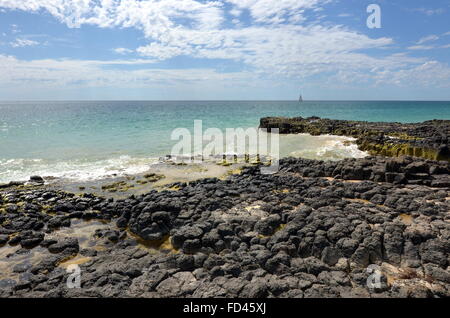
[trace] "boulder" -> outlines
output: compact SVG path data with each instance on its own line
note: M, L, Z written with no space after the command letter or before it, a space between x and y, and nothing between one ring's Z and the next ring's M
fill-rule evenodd
M41 176L37 176L35 175L36 176L31 176L29 181L31 182L38 183L42 183L46 182L44 180Z

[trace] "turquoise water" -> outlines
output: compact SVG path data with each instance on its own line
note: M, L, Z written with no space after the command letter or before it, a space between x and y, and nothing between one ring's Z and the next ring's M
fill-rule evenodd
M450 102L365 102L323 101L301 103L289 101L163 101L159 102L151 101L72 101L70 102L0 102L0 182L16 179L23 179L33 173L59 176L77 176L81 170L92 176L117 170L129 173L133 172L136 167L148 164L148 160L170 153L171 147L177 142L169 140L173 129L183 127L192 129L194 120L198 119L203 120L203 128L217 127L221 129L240 127L258 127L260 117L269 116L317 116L338 119L377 121L417 122L433 119L450 119Z

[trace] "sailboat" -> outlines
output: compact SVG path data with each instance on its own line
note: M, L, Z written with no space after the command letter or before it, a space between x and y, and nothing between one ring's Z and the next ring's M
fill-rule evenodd
M304 102L303 101L302 95L300 95L299 100L300 103Z

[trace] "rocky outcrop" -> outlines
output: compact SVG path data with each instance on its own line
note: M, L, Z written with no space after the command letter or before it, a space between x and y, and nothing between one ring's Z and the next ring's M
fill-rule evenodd
M293 118L273 117L269 117L260 119L260 127L269 129L272 128L278 128L282 134L301 133L308 133L312 135L330 134L357 138L357 143L360 150L367 151L373 155L381 155L395 157L406 155L435 160L441 160L450 161L450 120L434 120L411 124L338 120L324 119L317 117L302 118L302 117Z

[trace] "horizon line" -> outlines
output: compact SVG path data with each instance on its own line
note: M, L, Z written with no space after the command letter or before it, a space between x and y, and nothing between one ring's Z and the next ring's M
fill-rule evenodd
M450 102L450 100L432 99L361 99L312 99L300 101L293 99L228 99L179 99L28 99L16 100L10 99L12 100L0 100L0 102L82 102L119 101L130 102L128 101L139 102L296 102L300 103L311 102Z

